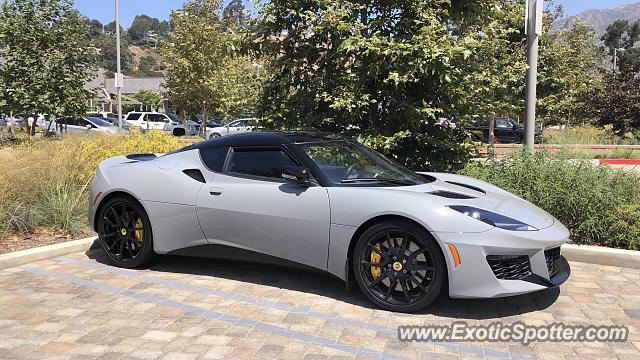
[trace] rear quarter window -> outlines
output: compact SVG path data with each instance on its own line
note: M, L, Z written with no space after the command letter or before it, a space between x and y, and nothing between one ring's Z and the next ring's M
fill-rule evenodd
M129 115L128 113L126 120L136 120L140 119L141 115L140 113L130 113Z
M229 149L229 147L216 147L212 148L200 148L200 155L203 162L208 169L215 172L222 172L224 165Z

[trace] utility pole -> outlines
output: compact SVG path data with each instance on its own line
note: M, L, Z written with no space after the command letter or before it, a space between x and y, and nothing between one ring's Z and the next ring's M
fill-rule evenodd
M115 79L115 86L117 90L118 114L118 130L121 134L122 132L122 87L123 77L121 73L121 53L120 30L119 0L115 0L115 15L116 37L117 67L117 71Z
M618 59L617 53L618 51L622 52L626 49L622 48L614 48L613 68L613 73L614 79L616 78L617 68L617 57Z
M537 72L538 54L539 36L542 32L542 18L543 0L527 0L526 11L526 22L525 26L527 37L527 51L528 67L526 77L525 106L525 142L526 148L530 151L534 151L535 133L535 122L537 83Z

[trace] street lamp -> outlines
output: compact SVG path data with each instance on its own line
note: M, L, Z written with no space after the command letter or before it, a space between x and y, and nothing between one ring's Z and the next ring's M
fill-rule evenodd
M614 55L613 70L614 78L616 77L617 65L617 53L618 51L622 52L626 50L623 48L614 48Z
M115 86L117 91L118 113L118 130L121 134L122 130L122 91L121 93L123 78L121 74L121 54L120 31L119 1L120 0L115 0L115 12L116 42L117 64L117 71L115 79Z

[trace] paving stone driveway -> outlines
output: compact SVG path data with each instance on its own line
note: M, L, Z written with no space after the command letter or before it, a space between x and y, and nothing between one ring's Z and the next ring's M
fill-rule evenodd
M572 279L560 289L497 300L462 300L442 299L425 312L416 315L398 314L376 309L357 291L345 292L343 283L328 276L296 270L238 262L178 257L162 257L147 270L123 270L105 265L99 249L86 254L81 253L0 271L0 359L114 359L127 358L150 359L344 359L355 358L424 359L439 358L640 359L640 270L576 263L572 263ZM630 340L625 343L535 343L526 347L515 343L404 343L397 340L397 325L444 325L456 320L463 320L473 324L522 321L533 326L561 321L566 323L604 325L623 324L630 327Z

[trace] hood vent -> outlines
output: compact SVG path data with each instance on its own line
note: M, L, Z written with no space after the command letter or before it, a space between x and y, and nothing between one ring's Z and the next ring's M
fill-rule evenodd
M454 185L462 187L475 191L479 192L483 194L486 194L486 191L482 189L475 186L470 185L462 183L451 181L444 181L452 185Z
M443 190L437 190L432 192L428 192L428 194L453 199L474 199L477 198L469 195Z

